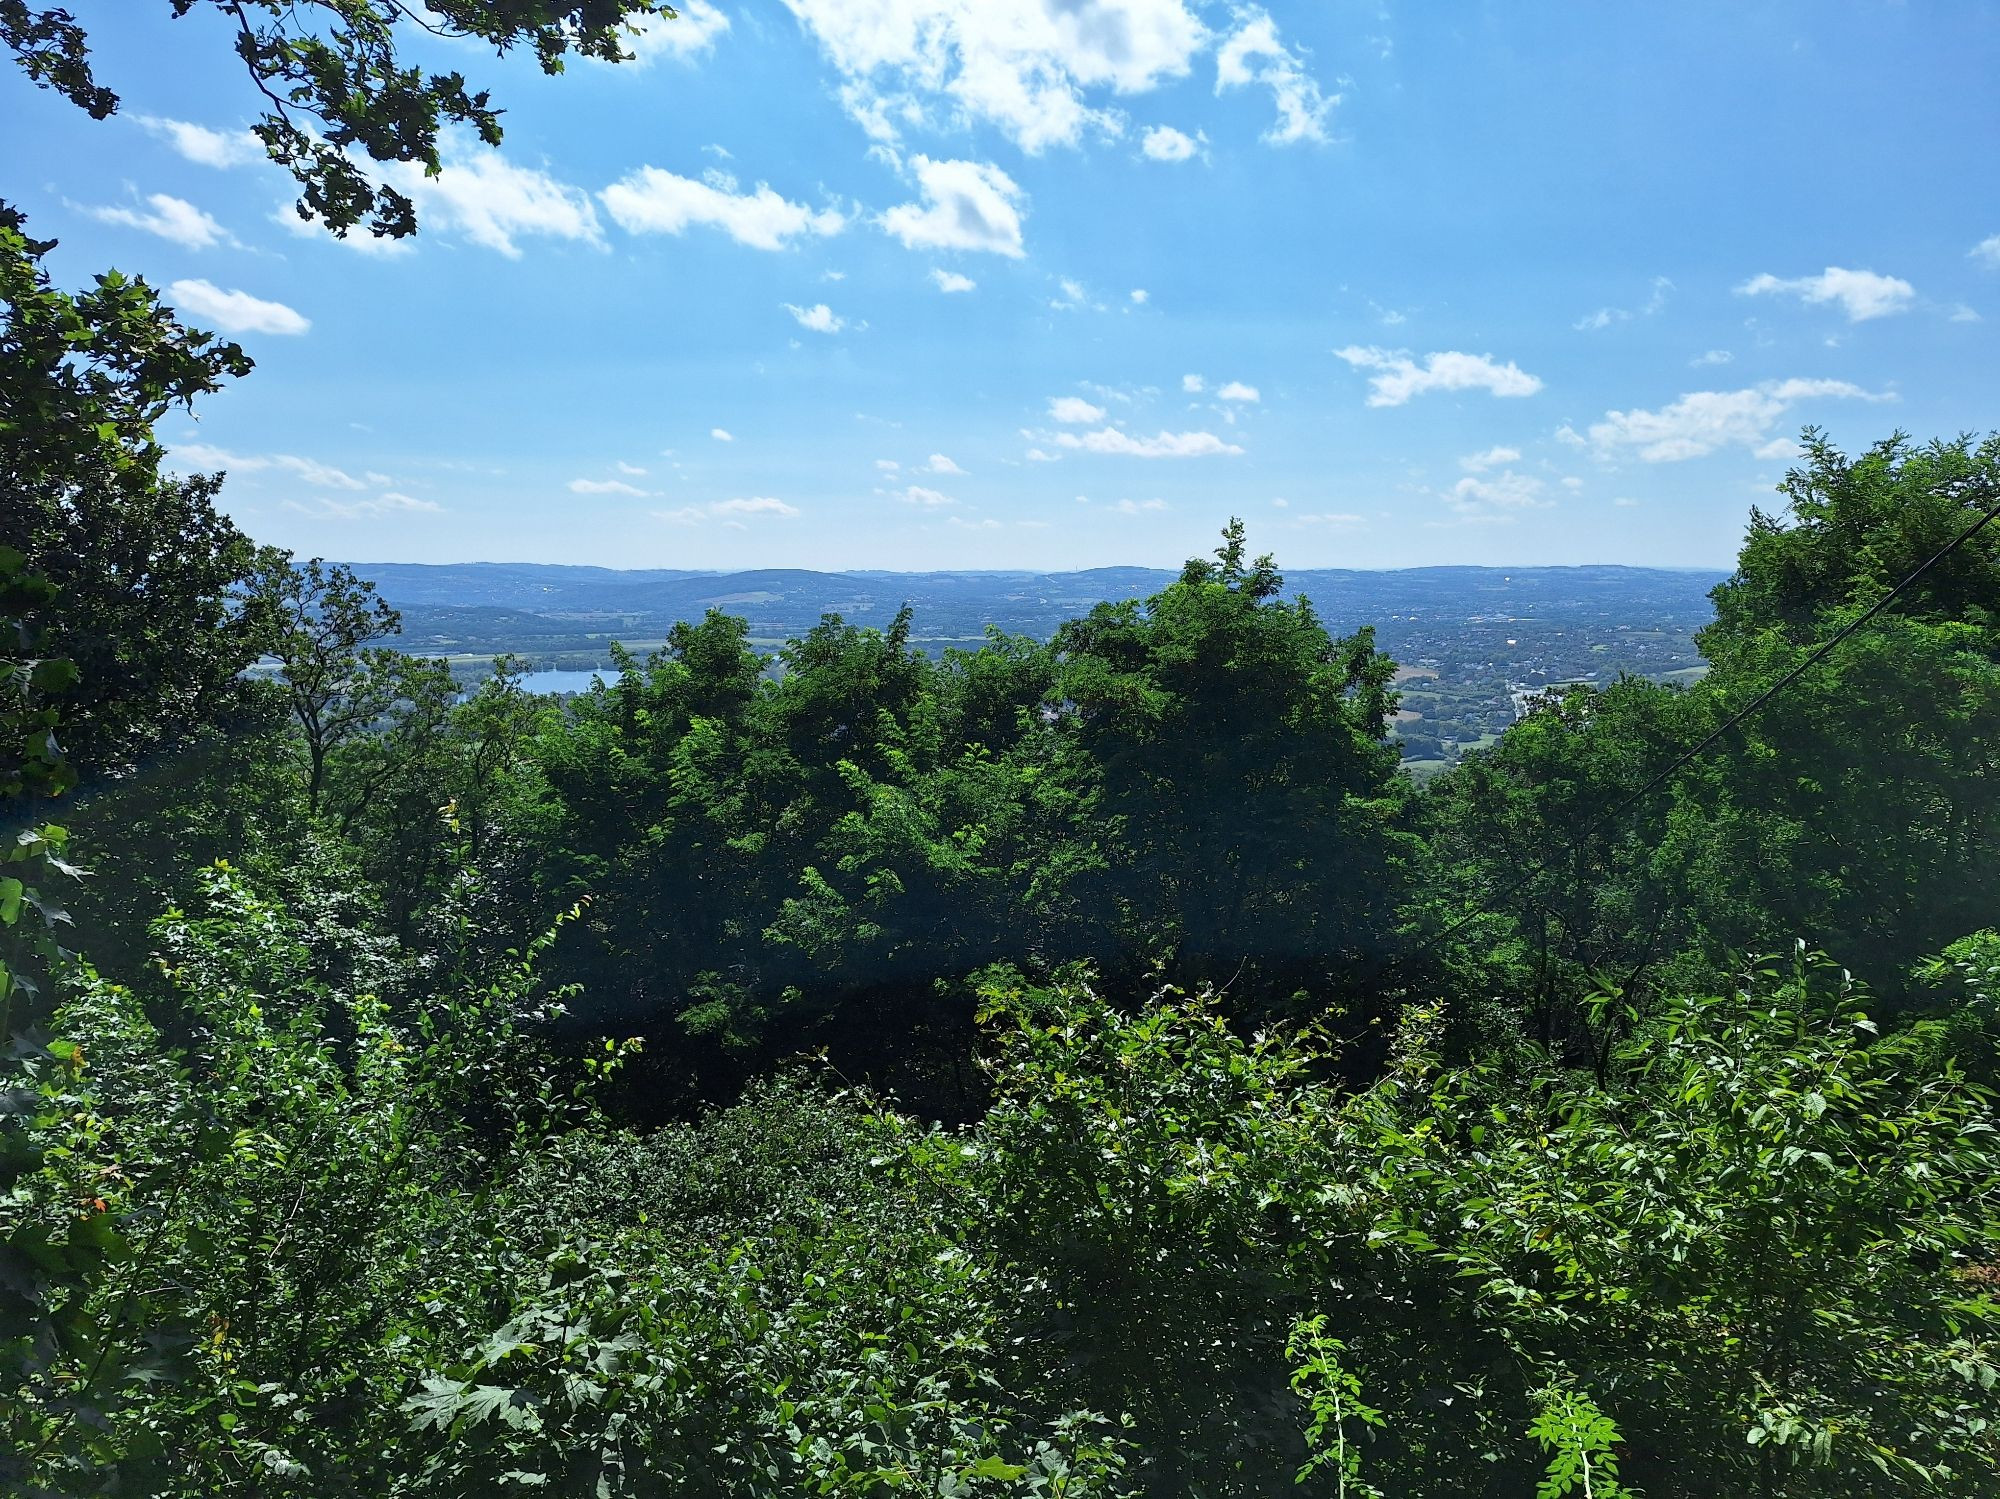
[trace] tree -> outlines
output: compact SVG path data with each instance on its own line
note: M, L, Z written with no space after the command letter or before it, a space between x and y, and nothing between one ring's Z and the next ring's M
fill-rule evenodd
M1190 560L1178 582L1146 601L1103 604L1058 632L1052 712L1092 788L1104 838L1115 850L1098 896L1124 942L1117 962L1129 972L1164 950L1180 982L1228 985L1234 976L1272 996L1376 967L1389 942L1408 853L1398 814L1407 792L1386 734L1394 663L1376 651L1371 629L1335 641L1306 601L1287 602L1270 556L1247 562L1242 522L1232 520L1214 561Z
M288 554L267 548L251 586L251 602L268 622L266 650L276 659L304 740L307 759L306 787L309 811L316 817L321 809L329 752L376 722L392 702L396 652L367 649L369 643L398 632L401 615L377 595L374 584L357 578L350 567L316 558L296 567Z
M214 717L243 666L255 657L254 626L233 596L252 559L248 540L215 509L216 479L162 476L154 422L251 369L241 348L179 324L146 283L106 272L89 291L73 295L54 288L42 263L55 243L28 238L21 214L0 204L0 471L7 475L7 502L0 506L0 544L22 553L28 568L58 590L59 605L40 616L47 648L74 661L82 677L68 703L68 753L81 774L128 768L149 746Z
M416 163L430 176L440 171L438 144L442 127L468 125L490 146L501 142L500 112L458 72L428 73L403 61L398 48L413 28L437 37L485 42L501 54L525 45L547 74L560 73L570 55L616 62L638 23L676 17L664 0L430 0L426 6L399 0L165 0L175 20L197 11L216 13L234 29L234 47L266 109L254 131L273 160L293 174L303 189L298 212L343 236L364 221L375 236L402 237L416 232L415 207L408 196L363 170L356 152L378 163ZM34 84L54 90L100 120L119 109L119 96L93 76L88 34L67 10L17 0L0 0L0 38Z
M1705 918L1722 943L1739 948L1801 933L1837 951L1888 995L1900 992L1911 963L1988 922L2000 894L2000 521L1943 556L1888 606L1799 678L1683 780L1683 796L1699 812L1685 821L1686 841L1703 874L1694 891L1718 899ZM1747 703L2000 506L2000 435L1915 446L1898 433L1851 460L1809 428L1804 459L1782 484L1788 514L1754 513L1736 573L1714 592L1718 618L1697 639L1713 668L1702 689L1721 714ZM1761 929L1730 928L1720 919L1722 906L1766 913ZM1757 866L1742 856L1755 843Z

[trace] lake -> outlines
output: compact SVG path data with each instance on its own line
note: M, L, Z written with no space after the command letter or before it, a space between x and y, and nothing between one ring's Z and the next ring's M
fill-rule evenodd
M602 679L608 686L619 680L621 674L617 669L606 668L599 670L542 670L524 674L519 680L524 691L541 694L570 694L590 691L595 681Z

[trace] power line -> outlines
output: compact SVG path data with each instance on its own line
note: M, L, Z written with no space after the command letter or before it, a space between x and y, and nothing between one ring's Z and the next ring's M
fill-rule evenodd
M1909 573L1896 586L1835 633L1750 702L1669 763L1643 784L1570 840L1571 847L1608 826L1663 785L1723 737L1766 706L1830 652L1884 610L1931 569L1974 538L2000 516L1998 502L1967 529ZM1399 966L1453 936L1503 900L1519 891L1548 868L1553 856L1545 856L1529 864L1522 873L1485 898L1469 912L1423 942L1390 967Z

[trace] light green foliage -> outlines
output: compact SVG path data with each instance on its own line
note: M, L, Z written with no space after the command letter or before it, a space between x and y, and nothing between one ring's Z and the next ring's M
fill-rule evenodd
M1614 1424L1584 1396L1571 1389L1559 1388L1548 1391L1530 1433L1550 1454L1547 1475L1537 1486L1537 1499L1559 1499L1578 1492L1586 1499L1615 1499L1627 1492L1618 1485L1615 1447L1620 1437Z
M1340 1363L1347 1344L1326 1336L1324 1314L1298 1320L1287 1345L1287 1357L1295 1365L1291 1388L1305 1400L1312 1415L1304 1437L1312 1455L1296 1476L1301 1484L1323 1468L1334 1472L1341 1499L1351 1494L1379 1499L1381 1491L1364 1481L1359 1442L1350 1442L1349 1422L1361 1423L1353 1429L1358 1436L1362 1426L1383 1426L1383 1414L1363 1401L1360 1376Z

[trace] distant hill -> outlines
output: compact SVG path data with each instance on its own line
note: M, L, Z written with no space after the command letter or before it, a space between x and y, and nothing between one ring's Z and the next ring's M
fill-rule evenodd
M912 640L929 653L977 645L988 627L1044 639L1101 601L1150 596L1178 576L1171 570L1119 566L1061 573L975 571L830 573L799 569L710 572L477 563L449 565L355 564L403 614L402 650L447 658L468 681L484 672L494 657L510 653L544 674L538 690L577 690L609 663L614 640L643 656L663 643L671 627L717 608L746 619L753 644L768 655L831 612L859 624L885 627L906 602L914 611ZM1395 734L1414 771L1429 774L1503 730L1537 688L1570 680L1608 682L1625 673L1684 683L1702 671L1693 635L1714 617L1708 595L1724 572L1606 566L1505 568L1445 566L1392 570L1308 569L1287 574L1287 591L1307 596L1337 635L1372 625L1378 645L1406 668Z
M1041 637L1103 600L1146 596L1174 580L1174 570L1115 567L1060 573L997 571L885 572L626 570L525 563L359 564L355 568L406 614L406 634L428 633L466 641L612 632L651 637L716 607L746 618L757 637L776 641L802 633L828 612L862 623L885 624L905 602L914 608L917 637L928 640L976 639L988 625ZM1388 570L1308 569L1287 574L1288 591L1308 595L1332 628L1345 631L1373 623L1388 634L1392 625L1531 616L1544 621L1567 616L1694 627L1709 617L1708 591L1726 575L1718 571L1599 566L1500 568L1452 566Z

